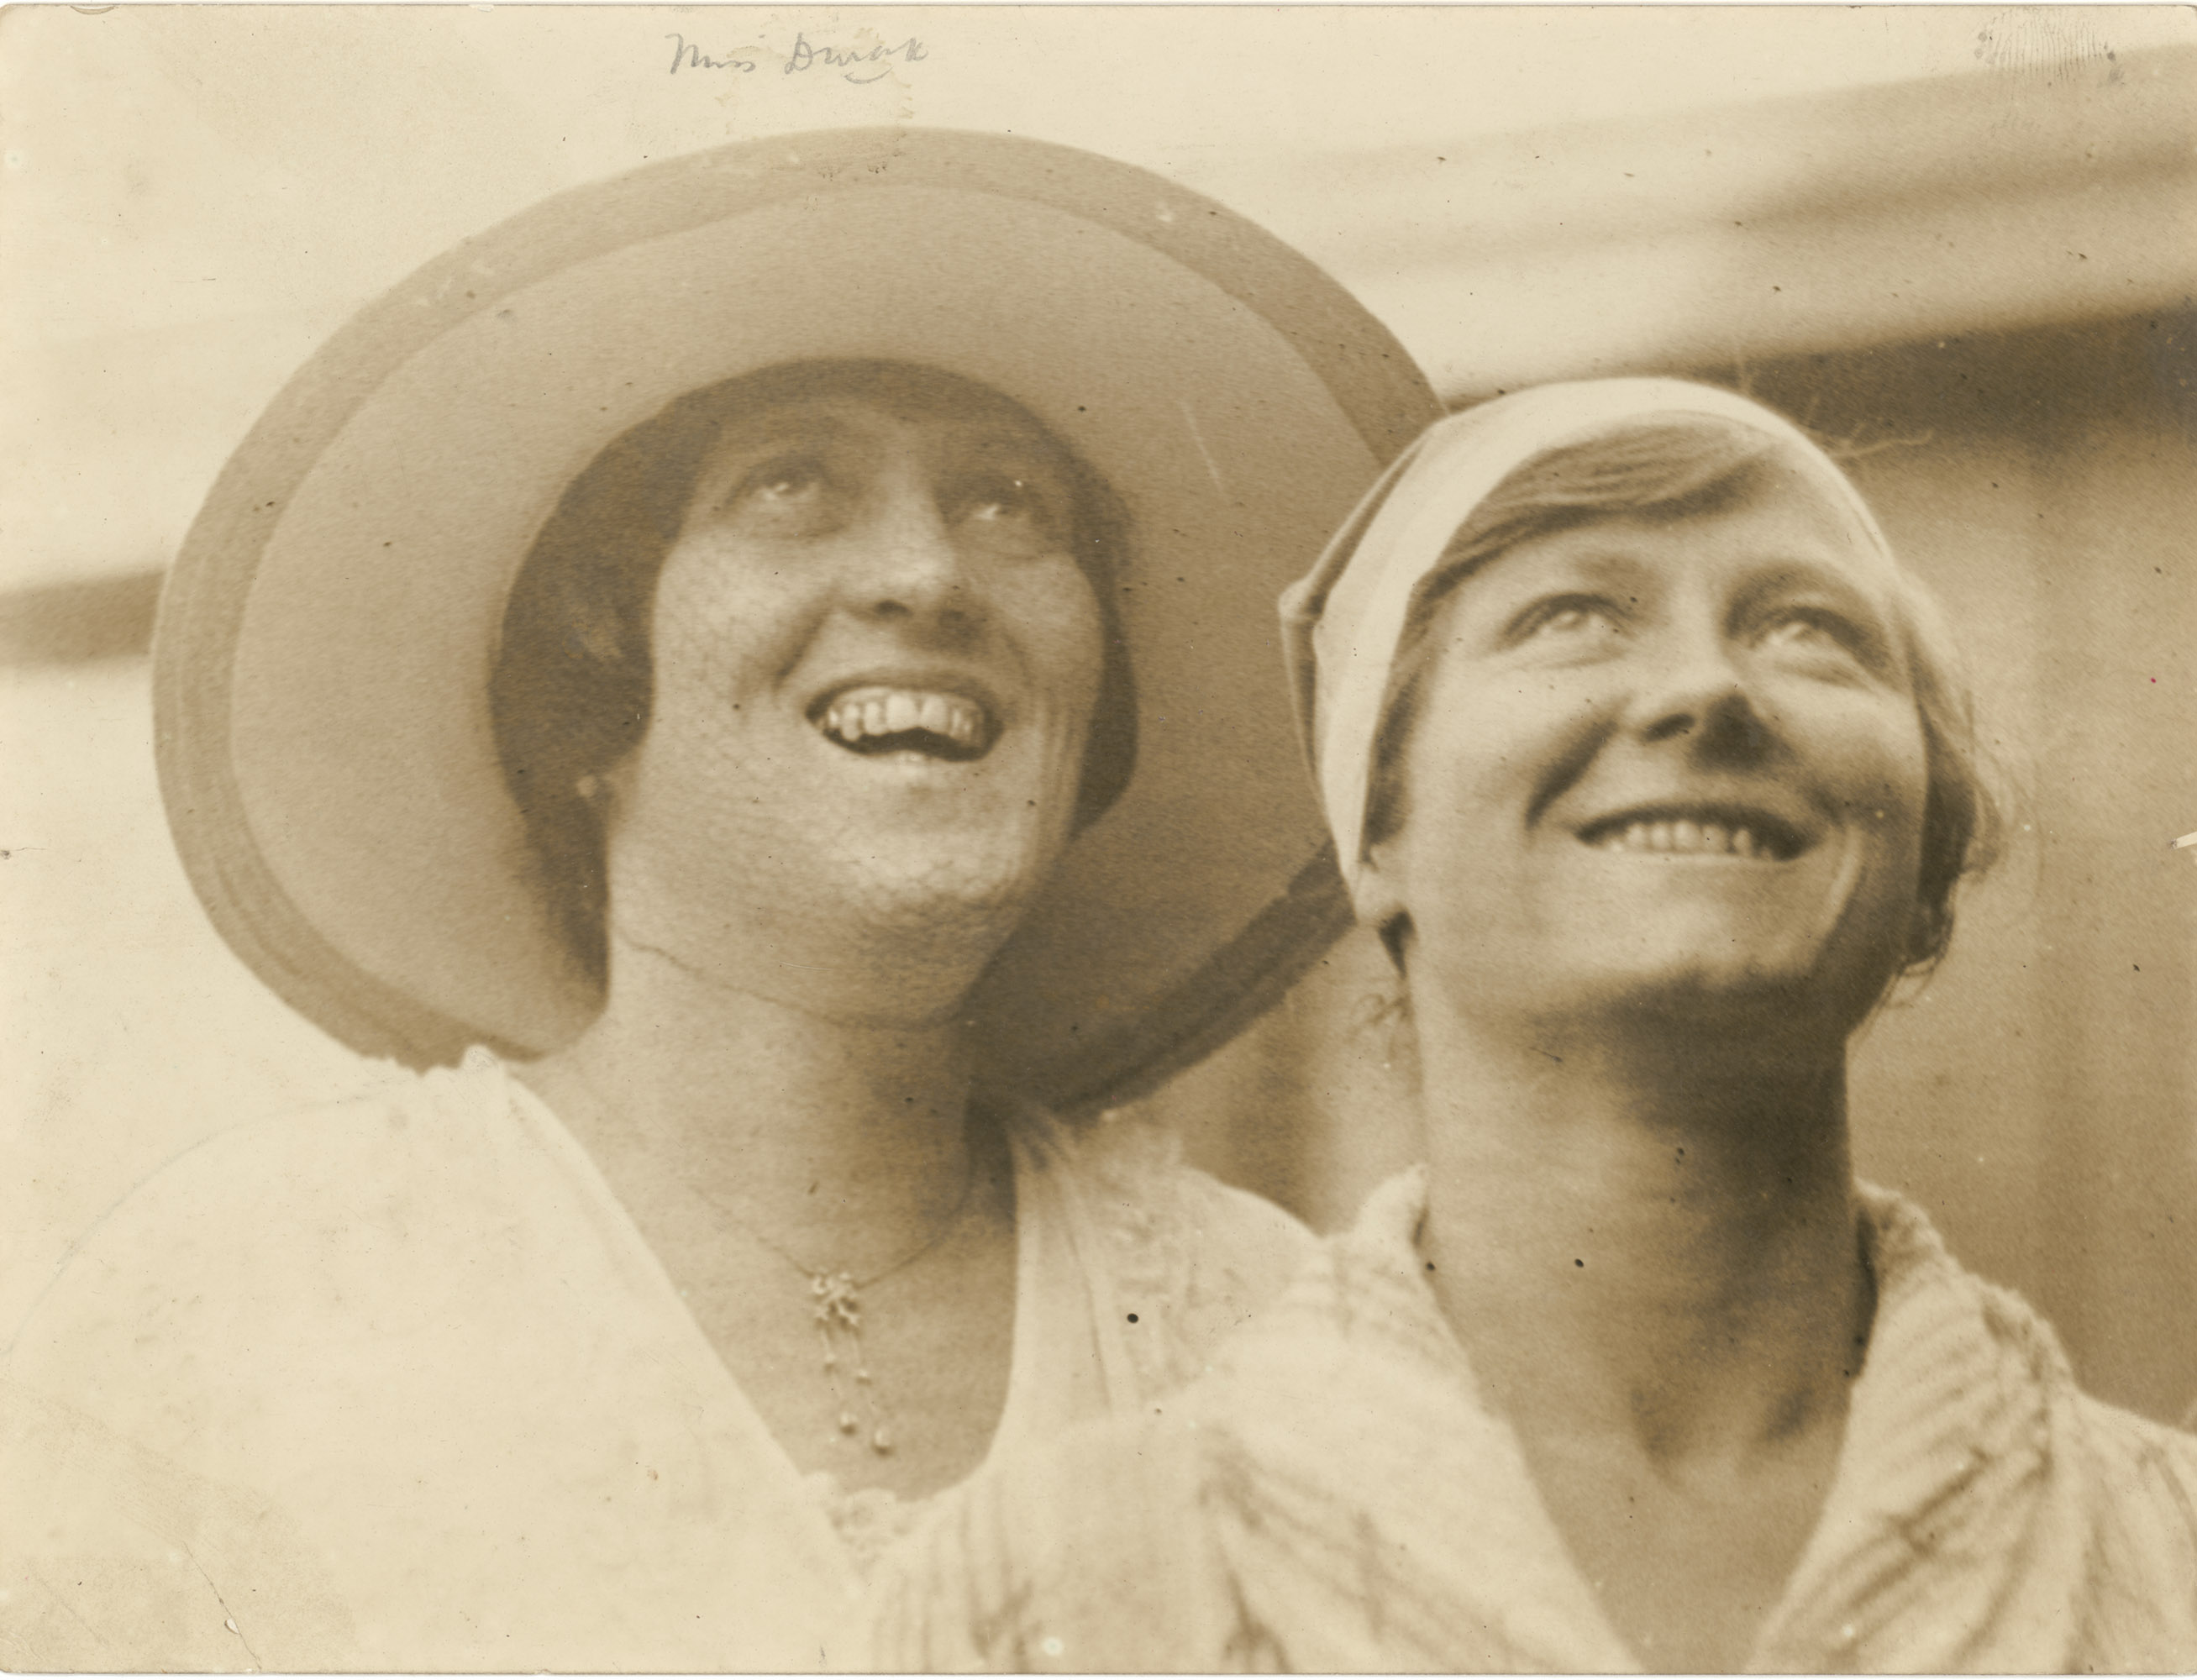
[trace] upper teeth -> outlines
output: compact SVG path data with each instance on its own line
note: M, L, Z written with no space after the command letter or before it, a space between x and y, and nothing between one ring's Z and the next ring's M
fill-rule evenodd
M1749 859L1773 855L1770 848L1759 843L1750 829L1743 826L1729 828L1719 823L1676 820L1631 822L1621 831L1613 831L1598 843L1603 849L1616 851L1641 851L1676 854L1730 854Z
M833 701L820 721L825 732L849 742L876 736L920 729L966 745L977 742L984 727L984 712L976 703L956 696L933 692L870 686L847 692Z

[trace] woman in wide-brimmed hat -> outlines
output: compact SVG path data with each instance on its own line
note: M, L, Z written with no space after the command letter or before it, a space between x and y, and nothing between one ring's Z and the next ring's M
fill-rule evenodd
M1852 1176L1845 1098L1848 1043L1892 987L1945 952L1956 883L1989 855L1992 819L1964 685L1939 616L1839 466L1789 421L1734 393L1676 380L1624 379L1552 386L1505 397L1440 423L1398 463L1284 605L1286 640L1321 799L1355 904L1394 959L1417 1043L1423 1163L1389 1182L1163 1416L1088 1425L959 1491L880 1583L883 1660L961 1667L1412 1671L2181 1671L2197 1663L2197 1441L2084 1396L2049 1328L2022 1302L1958 1267L1916 1207Z
M293 1005L356 1047L406 1063L360 1102L222 1133L142 1188L85 1243L11 1352L15 1413L118 1445L100 1481L67 1454L46 1467L44 1551L97 1562L40 1572L29 1661L59 1650L108 1666L786 1668L861 1661L846 1621L865 1565L931 1493L1060 1426L1149 1404L1280 1283L1306 1238L1284 1214L1191 1172L1143 1127L1056 1122L1149 1082L1222 1037L1339 925L1272 675L1262 602L1435 408L1394 341L1316 269L1232 215L1142 171L1035 142L923 131L859 131L739 145L565 195L451 252L363 313L291 384L235 457L193 530L163 605L155 669L164 793L191 878L227 940Z

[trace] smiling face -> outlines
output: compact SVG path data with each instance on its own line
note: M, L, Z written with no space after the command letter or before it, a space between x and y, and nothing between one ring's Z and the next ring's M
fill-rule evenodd
M699 950L843 939L848 929L934 936L942 968L971 974L1005 936L1066 843L1102 662L1098 606L1071 542L1072 467L1058 447L1018 408L965 382L907 379L873 397L833 392L759 403L727 422L708 453L656 589L652 621L654 689L646 735L616 773L610 847L613 923L649 941Z
M1521 541L1472 572L1437 608L1429 667L1402 764L1405 803L1400 828L1370 849L1360 912L1378 922L1406 918L1412 982L1486 1019L1618 1014L1759 1019L1844 1034L1864 1016L1911 946L1927 779L1924 738L1901 647L1894 573L1856 520L1809 478L1775 458L1753 467L1713 510L1677 517L1606 517Z

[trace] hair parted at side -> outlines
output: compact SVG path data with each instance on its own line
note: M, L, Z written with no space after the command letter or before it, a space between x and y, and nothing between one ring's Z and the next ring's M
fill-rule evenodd
M583 973L600 985L607 972L607 883L602 800L583 791L638 745L647 727L653 693L650 623L658 576L679 533L705 458L727 420L766 403L802 398L852 397L884 402L977 400L1012 408L1057 448L1070 484L1070 547L1097 599L1104 647L1102 677L1085 750L1075 820L1078 830L1104 814L1129 783L1138 741L1134 682L1116 605L1116 580L1129 562L1128 515L1114 490L1048 427L991 387L942 370L896 362L821 360L780 364L687 393L607 443L569 485L524 559L508 598L490 681L490 717L505 785L521 816L536 877L553 924Z
M1770 433L1717 417L1694 415L1644 420L1533 456L1502 479L1453 533L1439 563L1417 583L1406 617L1373 744L1363 843L1367 849L1394 836L1406 820L1408 795L1402 764L1434 660L1433 629L1446 598L1481 568L1521 542L1602 520L1627 518L1674 520L1716 512L1753 494L1783 444ZM1982 872L1997 855L2003 820L1977 731L1973 697L1956 644L1933 594L1895 559L1897 623L1926 745L1927 772L1916 918L1904 972L1924 973L1944 956L1952 936L1954 890L1962 877ZM1380 930L1392 958L1401 966L1401 927Z

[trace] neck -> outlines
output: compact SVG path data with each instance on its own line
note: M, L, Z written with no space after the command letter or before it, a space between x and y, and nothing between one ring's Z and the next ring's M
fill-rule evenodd
M687 964L667 950L614 936L609 999L600 1017L573 1045L530 1066L524 1076L568 1123L614 1181L645 1196L662 1195L675 1181L807 1266L862 1273L888 1261L953 1214L967 1190L971 1171L965 1116L970 1085L957 1025L950 1019L895 1020L889 1007L853 1015L757 989Z
M1422 1000L1418 1023L1432 1200L1423 1241L1435 1292L1492 1402L1532 1432L1626 1441L1658 1461L1744 1458L1843 1414L1846 1383L1858 1369L1870 1306L1857 1246L1845 1122L1843 1054L1778 1060L1722 1054L1722 1034L1694 1041L1672 1023L1595 1023L1562 1032L1474 1022Z

